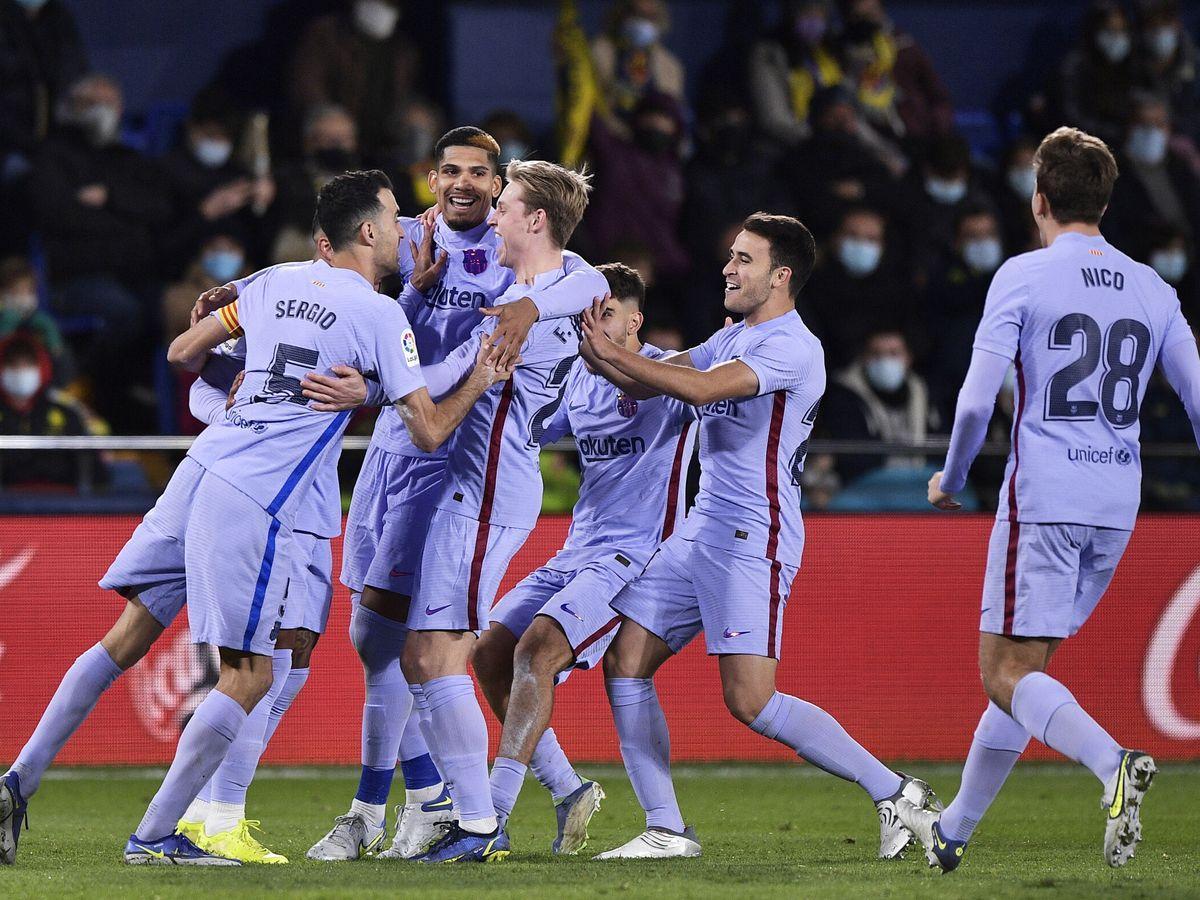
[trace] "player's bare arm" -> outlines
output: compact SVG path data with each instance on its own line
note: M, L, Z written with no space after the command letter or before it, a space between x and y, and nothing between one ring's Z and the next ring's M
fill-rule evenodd
M499 367L491 361L493 346L489 340L482 340L474 368L458 388L439 402L434 402L427 388L423 387L403 397L395 404L401 419L405 424L415 445L424 452L431 452L441 446L463 419L479 397L494 384L509 379L515 367Z
M192 326L172 342L167 353L168 362L172 365L193 372L199 372L205 361L208 352L229 338L230 334L217 317L205 316L201 321Z
M311 408L317 411L334 412L355 409L365 404L368 395L366 381L358 370L346 365L336 365L331 367L331 375L309 373L301 383L304 396L312 401Z
M230 283L213 287L201 293L195 302L190 314L190 324L194 325L216 310L233 302L239 296L235 284Z
M598 372L608 381L619 388L628 396L634 399L643 400L658 396L664 392L651 388L630 377L597 353L594 342L611 343L599 327L601 310L611 295L606 293L603 297L593 298L593 306L583 313L584 329L584 338L580 343L580 354L592 369ZM659 362L675 366L694 368L689 352L682 352L660 358ZM602 345L599 349L602 353L608 349Z

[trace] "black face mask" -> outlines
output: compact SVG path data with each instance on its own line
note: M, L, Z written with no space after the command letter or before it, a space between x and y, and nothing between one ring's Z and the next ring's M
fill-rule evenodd
M334 172L343 172L358 168L358 156L354 152L341 148L329 148L313 152L313 159L322 170Z
M664 154L674 149L676 141L675 136L654 128L648 128L640 127L635 130L635 139L638 145L648 152L655 154Z

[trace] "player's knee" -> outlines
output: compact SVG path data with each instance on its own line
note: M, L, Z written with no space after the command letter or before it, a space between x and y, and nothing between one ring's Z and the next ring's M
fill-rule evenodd
M305 669L310 667L311 655L319 637L318 633L303 628L293 629L291 667L298 669Z
M130 601L126 606L118 620L100 642L116 664L123 670L127 670L143 658L164 629L139 602Z
M574 662L574 655L569 642L559 627L546 617L539 616L518 642L514 656L514 678L518 675L531 676L540 680L551 679Z
M727 709L736 719L746 725L752 724L770 699L772 692L766 692L749 687L743 684L724 684L723 689L723 698Z
M990 700L1006 712L1011 710L1012 695L1017 683L1026 672L1019 667L1001 660L991 660L981 667L981 679L985 693Z
M492 685L504 684L511 681L513 664L512 648L508 643L500 639L498 629L494 627L487 630L477 644L473 655L472 664L481 683Z

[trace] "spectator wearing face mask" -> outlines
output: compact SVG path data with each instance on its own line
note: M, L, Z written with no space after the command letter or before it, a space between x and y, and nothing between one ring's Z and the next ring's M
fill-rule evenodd
M820 417L823 436L836 440L853 440L887 442L920 442L940 430L940 419L925 382L912 368L912 355L903 332L893 328L883 328L868 335L853 362L836 374L822 402ZM911 454L875 455L842 454L836 458L835 468L842 484L847 485L868 472L880 468L922 468L928 465L924 456Z
M39 145L50 133L55 106L70 85L87 71L86 58L71 11L63 0L3 0L0 4L0 205L7 213L0 220L0 244L7 246L27 239L29 222L26 180Z
M1200 178L1188 160L1171 147L1171 121L1166 101L1152 95L1137 93L1133 98L1129 122L1124 139L1118 146L1116 155L1121 175L1115 184L1103 227L1106 236L1118 243L1135 259L1148 262L1149 249L1148 241L1156 226L1164 225L1179 230L1190 240L1196 238L1200 220Z
M619 133L631 128L636 108L647 94L665 95L673 100L679 110L684 110L685 73L682 63L661 41L669 26L669 14L664 0L615 0L609 8L605 30L591 42L591 61L599 92L598 112L606 119L610 129Z
M1127 114L1129 98L1137 82L1137 65L1131 24L1122 6L1113 0L1095 0L1085 14L1079 44L1066 58L1058 75L1056 92L1064 122L1103 138L1111 146L1119 141Z
M1200 322L1200 277L1193 250L1194 245L1183 231L1168 226L1152 229L1147 262L1163 280L1175 288L1185 315L1191 321Z
M40 309L35 271L24 257L10 257L0 261L0 339L19 331L35 336L51 356L56 384L65 385L73 379L75 374L74 358L53 317Z
M233 228L256 234L276 194L275 180L268 175L255 178L237 156L237 123L230 99L218 91L203 91L192 103L180 143L163 158L162 167L171 191L174 209L173 226L163 238L163 248L167 258L167 275L175 275L183 271L190 262L197 246L211 235L225 232Z
M1138 42L1140 46L1138 82L1142 88L1167 99L1176 131L1194 141L1200 141L1200 76L1196 44L1183 25L1178 0L1143 0L1140 6Z
M310 110L303 123L301 159L281 164L274 173L278 189L272 217L271 232L274 236L269 256L273 263L303 259L311 254L312 243L311 232L316 196L320 189L335 176L361 167L357 124L344 108L334 105L320 105Z
M684 181L680 147L683 127L681 113L671 96L651 93L642 97L631 117L632 136L628 138L610 129L606 120L595 118L590 133L590 155L595 167L594 190L584 225L595 256L608 259L613 249L623 243L636 242L645 246L651 255L660 282L678 279L689 271L689 258L678 235L684 196Z
M830 37L830 12L828 0L789 0L785 5L779 26L752 47L749 62L749 75L755 115L759 128L772 139L787 147L796 146L811 135L810 116L813 100L822 89L841 84L844 76Z
M359 145L364 158L373 162L387 160L400 139L398 118L406 102L422 93L421 60L419 45L409 36L420 32L420 23L408 23L412 27L400 27L404 16L400 0L345 0L342 10L314 19L298 41L286 87L293 107L301 116L317 105L336 104L345 108L360 126Z
M429 185L428 174L435 166L433 149L437 139L446 129L443 115L436 106L417 97L405 102L397 114L395 131L396 141L386 158L380 161L380 166L391 175L396 199L402 215L417 216L436 203L436 197Z
M1000 219L1003 239L1007 255L1012 255L1040 248L1040 239L1031 208L1031 200L1036 188L1036 177L1032 160L1039 141L1028 135L1022 135L1009 145L1001 155L996 173L990 190Z
M236 234L220 233L212 236L206 240L180 280L168 286L163 295L163 343L168 343L188 329L190 313L197 297L211 288L229 283L249 273L244 243ZM307 249L293 260L311 255L311 239Z
M946 420L952 419L955 401L969 366L974 335L980 319L993 274L1005 258L1000 225L996 215L989 207L973 206L964 209L957 222L953 247L932 277L926 296L925 328L930 337L930 352L925 370L936 393L934 400Z
M500 146L499 164L502 171L509 161L544 158L544 154L535 149L535 139L527 123L520 115L510 110L496 110L489 114L480 126L483 130L494 137Z
M882 214L873 209L858 207L846 211L816 267L802 298L802 316L822 341L828 370L832 371L850 364L868 335L879 329L881 323L899 323L907 329L915 315L913 290L909 273L889 247L886 220Z
M150 383L152 343L145 340L156 305L159 264L157 237L171 224L172 206L159 169L135 151L121 145L118 132L124 103L119 85L104 75L89 75L74 85L58 110L59 130L38 153L31 179L31 195L35 221L47 255L51 311L60 316L81 317L85 327L93 317L101 324L79 360L82 372L90 377L98 411L121 430L139 430L150 427L152 396L145 390ZM129 402L132 396L146 402Z
M93 425L82 406L68 395L53 387L53 363L49 353L36 336L25 332L17 332L0 341L0 436L75 436L93 433ZM64 452L60 451L7 450L0 460L0 484L5 488L19 487L28 488L79 485L84 478L94 481L103 480L105 473L98 454L85 451Z

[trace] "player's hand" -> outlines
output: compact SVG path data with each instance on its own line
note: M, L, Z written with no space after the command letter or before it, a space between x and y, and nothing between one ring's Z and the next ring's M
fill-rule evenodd
M497 324L491 335L491 343L494 345L498 363L502 366L511 366L522 348L533 325L538 321L540 313L534 301L527 296L519 300L496 307L482 308L478 311L484 316L497 318Z
M931 478L928 484L928 501L936 508L943 511L953 511L962 509L962 504L955 499L953 494L943 491L941 487L943 472L938 470Z
M190 315L190 325L194 325L217 309L227 305L237 298L238 294L236 287L231 283L214 287L205 291L198 297L193 306Z
M242 369L235 377L232 383L227 399L225 407L227 411L232 408L235 402L237 392L244 380L246 370Z
M616 349L616 345L603 333L600 324L603 306L611 296L608 292L602 297L593 298L592 306L583 313L581 322L584 339L592 358L605 361L613 355L612 351Z
M414 269L409 280L410 284L422 294L426 293L437 284L445 270L448 260L448 251L438 251L434 244L434 227L426 226L420 245L410 240L410 248L414 263Z
M365 380L359 371L347 365L336 365L331 367L332 377L310 372L301 382L302 394L311 401L311 408L316 411L336 412L358 408L367 400L367 389Z
M501 362L499 350L490 336L484 336L481 340L480 348L477 354L474 368L470 377L478 382L485 388L502 381L508 380L523 360L518 356L507 363Z

